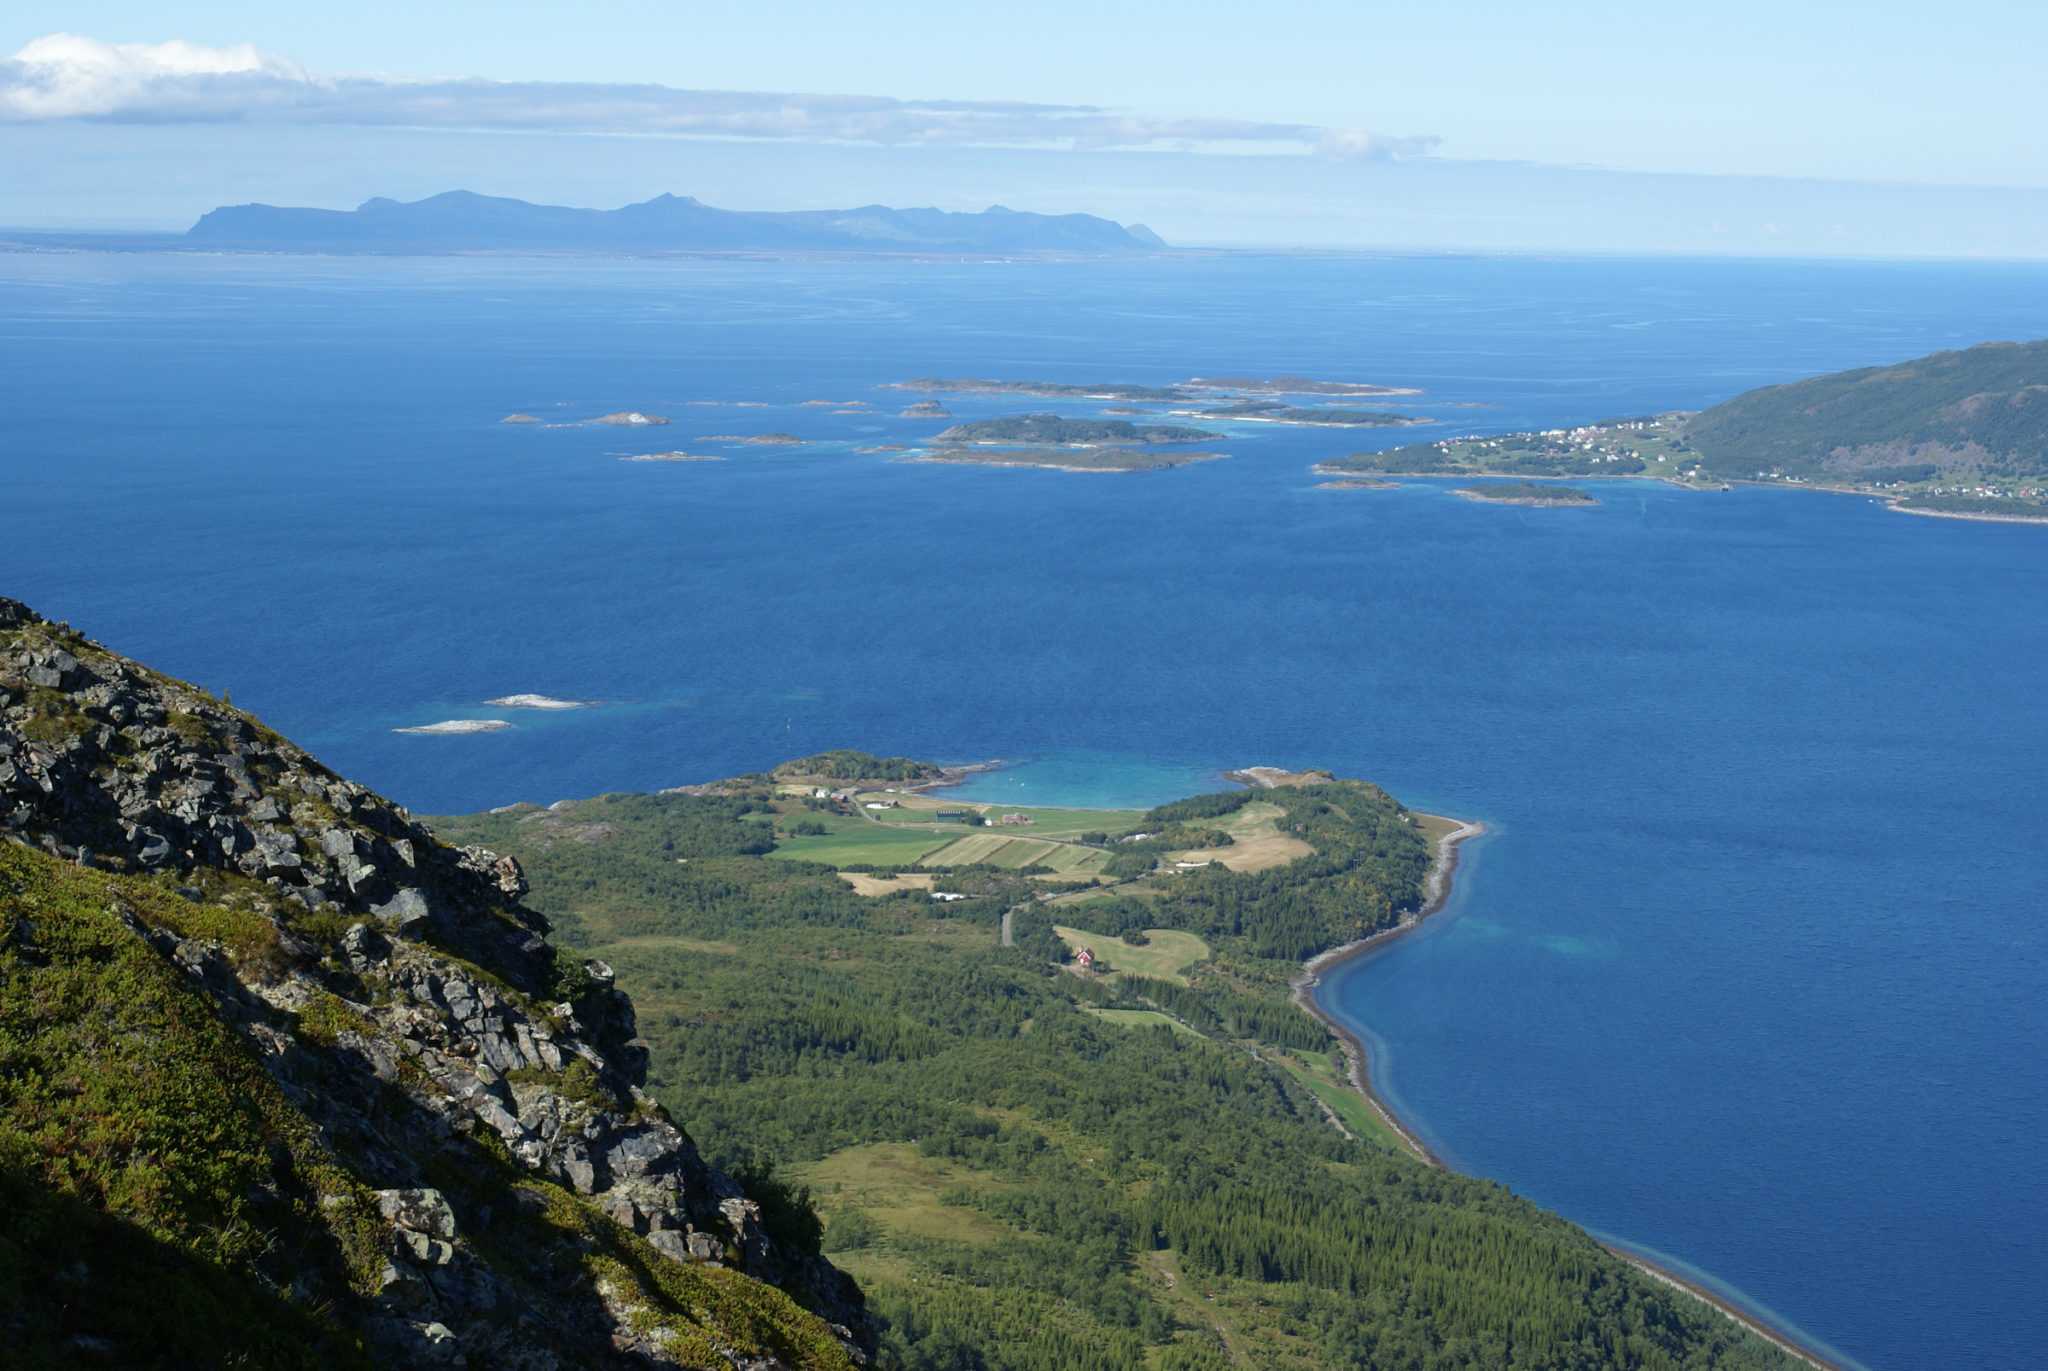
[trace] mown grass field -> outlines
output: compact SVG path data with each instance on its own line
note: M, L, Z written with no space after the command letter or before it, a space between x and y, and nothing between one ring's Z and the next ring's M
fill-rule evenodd
M858 820L840 821L847 825L824 835L781 838L771 858L837 865L860 863L911 865L948 843L948 834L887 827Z
M1406 1146L1381 1120L1364 1098L1346 1082L1334 1078L1342 1070L1341 1059L1334 1060L1326 1054L1298 1050L1290 1054L1277 1054L1273 1059L1327 1105L1353 1134L1399 1151L1406 1151Z
M1198 1037L1203 1036L1190 1027L1160 1012L1149 1010L1126 1010L1085 1007L1085 1011L1104 1021L1124 1026L1163 1026L1188 1035Z
M1254 801L1224 819L1217 825L1232 836L1232 845L1177 854L1178 860L1217 860L1233 871L1254 872L1278 867L1312 854L1314 849L1307 843L1280 828L1279 822L1286 814L1279 806L1265 801Z
M1070 948L1089 947L1109 963L1113 972L1122 972L1186 983L1181 973L1185 968L1209 957L1212 951L1204 940L1193 934L1174 930L1146 929L1149 942L1142 946L1133 946L1118 938L1105 937L1076 928L1056 925L1054 931Z
M849 883L859 895L875 897L885 896L907 889L917 889L929 891L933 888L934 877L928 874L902 874L887 878L879 878L868 874L849 872L838 872L839 877Z
M1061 840L1071 840L1086 832L1099 831L1115 836L1130 830L1142 817L1142 811L1033 808L1006 804L978 805L993 819L1009 813L1022 813L1033 821L1024 831L1033 836Z

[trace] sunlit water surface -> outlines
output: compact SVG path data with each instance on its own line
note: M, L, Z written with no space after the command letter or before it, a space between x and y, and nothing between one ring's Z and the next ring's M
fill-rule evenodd
M1415 806L1487 821L1446 916L1328 984L1327 1001L1370 1037L1382 1086L1442 1154L1610 1237L1688 1265L1872 1371L2048 1366L2048 1039L2043 1010L2048 529L1904 517L1863 499L1764 488L1705 495L1647 483L1588 483L1603 503L1580 511L1474 506L1427 482L1388 492L1316 490L1311 462L1359 445L1340 433L1239 425L1217 447L1232 460L1132 477L938 467L855 450L934 434L884 383L927 375L1166 383L1197 375L1297 374L1415 386L1437 433L1526 428L1709 403L1762 383L2045 330L2048 272L2038 267L1283 259L1048 265L689 264L20 257L0 257L0 473L8 493L0 588L160 668L226 691L336 766L426 813L705 780L835 745L953 760L1023 759L974 788L1010 802L1148 804L1211 785L1228 765L1320 765L1381 782ZM665 429L498 425L513 410L561 422L627 408L672 415ZM525 690L604 703L586 711L504 714L480 701ZM394 727L503 714L516 729L461 738L396 734ZM961 419L1046 406L943 396ZM678 448L725 462L630 464L617 455ZM711 441L775 430L814 440L798 448Z

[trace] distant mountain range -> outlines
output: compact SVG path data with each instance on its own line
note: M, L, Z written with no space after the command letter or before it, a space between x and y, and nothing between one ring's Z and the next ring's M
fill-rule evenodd
M1084 214L1044 215L995 207L973 214L872 205L848 210L781 212L732 211L707 206L691 197L666 194L614 210L580 209L453 191L410 203L375 197L351 211L246 204L209 211L183 238L191 246L275 251L381 253L490 251L643 252L738 251L827 251L931 253L1002 251L1130 252L1166 246L1151 230Z

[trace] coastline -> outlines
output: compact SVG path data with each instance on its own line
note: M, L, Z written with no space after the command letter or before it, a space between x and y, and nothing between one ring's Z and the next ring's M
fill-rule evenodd
M1908 507L1897 500L1888 501L1888 507L1894 512L1919 516L2003 523L2048 524L2048 515L2008 515L1985 512L1969 512Z
M1293 1002L1318 1020L1338 1039L1347 1060L1347 1076L1379 1120L1419 1158L1431 1166L1444 1167L1444 1163L1392 1110L1371 1087L1368 1057L1362 1040L1321 1006L1315 994L1326 971L1381 947L1413 931L1448 904L1462 843L1487 831L1484 824L1432 815L1419 815L1455 823L1459 826L1439 836L1422 905L1393 927L1330 949L1309 958L1291 984Z
M1318 463L1311 468L1311 474L1329 476L1368 476L1385 480L1438 480L1459 478L1498 479L1513 475L1530 482L1578 480L1641 481L1660 483L1695 492L1724 492L1736 486L1796 490L1861 497L1882 501L1890 511L1921 516L2001 523L2048 524L2048 515L2004 514L1992 512L1969 512L1907 507L1903 502L1911 496L1890 495L1877 491L1804 482L1768 481L1724 477L1719 484L1695 483L1669 476L1641 473L1562 475L1523 475L1495 472L1378 472L1362 473ZM1503 504L1532 502L1490 501Z
M1316 994L1327 971L1378 949L1411 932L1445 908L1451 895L1462 843L1489 831L1483 823L1417 813L1418 817L1454 823L1459 826L1439 836L1423 904L1394 927L1323 952L1303 962L1301 973L1291 983L1292 1001L1323 1024L1338 1039L1347 1061L1347 1076L1380 1121L1427 1165L1450 1169L1372 1088L1368 1055L1360 1037L1321 1006ZM1731 1320L1818 1371L1848 1371L1841 1365L1824 1357L1719 1294L1648 1259L1596 1236L1601 1247L1659 1282L1692 1295Z

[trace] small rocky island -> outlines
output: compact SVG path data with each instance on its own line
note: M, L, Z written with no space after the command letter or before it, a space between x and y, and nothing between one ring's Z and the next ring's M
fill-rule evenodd
M1140 425L1121 420L1070 420L1048 412L967 422L947 429L938 435L939 442L951 444L1003 444L1087 446L1176 444L1214 440L1224 435L1183 425Z
M514 727L509 721L493 719L458 719L417 726L394 728L393 732L411 734L436 735L463 735L501 731Z
M624 411L599 416L588 421L589 423L631 427L666 425L672 422L668 417L635 411Z
M1399 427L1431 423L1429 419L1379 410L1348 408L1309 408L1292 406L1269 400L1241 400L1225 406L1176 412L1204 418L1310 426L1347 427Z
M990 394L1015 394L1044 398L1071 399L1174 401L1194 398L1190 391L1175 387L1153 387L1120 383L1073 384L1011 380L919 378L908 382L891 383L887 388L933 393Z
M1599 503L1593 496L1575 487L1526 482L1483 482L1457 488L1452 492L1466 499L1478 502L1538 507L1587 506Z
M1398 488L1398 483L1370 477L1361 477L1327 481L1317 484L1316 489L1353 490L1386 490Z
M1366 383L1319 381L1297 376L1285 376L1271 379L1243 378L1196 378L1187 383L1190 387L1212 391L1229 391L1247 394L1274 395L1368 396L1377 397L1420 394L1421 390L1414 388L1390 387Z
M1130 472L1159 470L1201 462L1227 459L1228 454L1215 452L1119 447L1068 448L1043 448L943 447L926 450L898 460L913 462L1015 467L1034 467L1077 472Z

